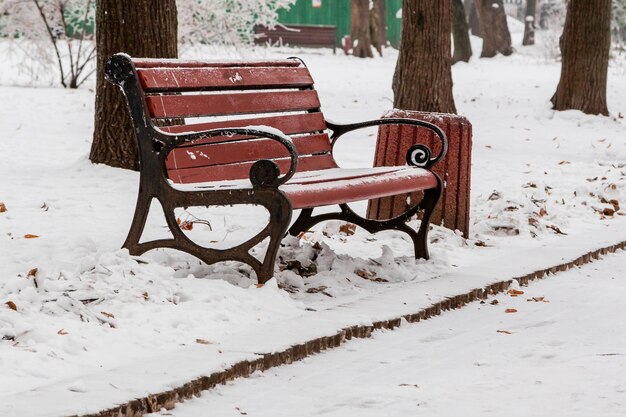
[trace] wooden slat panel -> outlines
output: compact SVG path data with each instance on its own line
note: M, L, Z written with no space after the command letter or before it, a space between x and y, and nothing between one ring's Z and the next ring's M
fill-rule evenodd
M287 67L281 68L261 67L259 68L166 68L144 69L138 70L138 74L143 87L147 92L162 91L174 92L179 91L198 91L263 88L300 88L309 87L314 83L307 67Z
M295 59L278 60L270 61L225 61L220 62L204 61L183 60L173 59L133 59L133 62L136 68L200 68L211 67L215 68L234 67L297 67L302 65L300 61Z
M304 133L324 131L326 129L326 125L323 114L319 111L314 113L307 113L279 116L248 119L243 119L182 125L160 127L160 129L166 132L177 134L202 131L214 129L253 126L269 126L277 129L288 135L300 134ZM235 137L231 138L223 137L215 137L197 141L185 146L195 146L199 144L208 143L219 142L227 140L239 140L243 137Z
M171 180L177 183L192 183L201 182L220 181L236 179L244 179L249 178L249 171L254 162L246 162L244 163L206 167L168 170L168 175ZM299 172L332 168L336 168L337 166L331 155L323 155L304 157L299 159L298 168ZM276 160L283 174L289 170L290 160L286 159Z
M317 109L320 105L316 90L305 90L301 91L271 92L263 92L232 94L177 95L147 96L147 106L153 118L178 118L212 116L235 114L264 113L269 113L287 111L301 111Z
M282 144L270 139L260 139L231 142L223 144L203 145L174 149L168 156L166 163L167 169L179 169L254 161L261 159L285 158L289 156L288 150ZM325 133L316 135L296 136L292 138L300 157L327 152L331 150L329 138Z

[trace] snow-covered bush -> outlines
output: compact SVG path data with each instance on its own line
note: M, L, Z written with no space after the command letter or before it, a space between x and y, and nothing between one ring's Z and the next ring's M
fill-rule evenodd
M177 4L179 20L179 41L183 44L192 44L196 43L236 45L248 43L252 43L254 39L254 25L262 25L272 27L277 23L278 16L277 11L282 8L288 8L297 0L177 0Z
M0 0L0 35L12 41L13 51L21 55L21 69L29 71L34 77L49 72L49 68L56 67L61 84L68 88L77 88L94 72L93 62L96 54L94 41L95 7L95 0Z

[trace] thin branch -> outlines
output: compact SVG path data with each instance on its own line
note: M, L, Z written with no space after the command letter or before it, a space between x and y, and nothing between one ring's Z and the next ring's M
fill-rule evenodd
M65 70L64 72L61 56L57 44L57 40L55 36L44 12L43 7L39 2L39 0L32 0L34 4L35 4L44 23L47 31L53 44L58 61L60 72L61 70L61 83L64 88L68 88L65 82Z

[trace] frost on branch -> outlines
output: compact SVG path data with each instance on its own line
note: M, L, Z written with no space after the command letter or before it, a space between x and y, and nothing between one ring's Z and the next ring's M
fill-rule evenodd
M95 7L95 0L0 0L0 35L10 40L13 52L20 57L21 64L20 69L29 71L34 79L49 72L50 68L56 68L61 84L67 88L77 88L94 72L93 64L96 54L94 41Z
M272 27L277 23L278 9L290 7L296 0L177 0L179 37L179 43L188 45L200 43L205 44L217 44L236 45L254 42L254 26L261 25Z

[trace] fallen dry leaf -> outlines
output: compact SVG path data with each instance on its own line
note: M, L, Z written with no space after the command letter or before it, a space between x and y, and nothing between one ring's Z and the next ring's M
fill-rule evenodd
M540 207L539 215L542 217L548 214L546 209L542 207L541 209Z
M509 308L505 310L505 313L516 313L517 311L518 310L513 308Z
M264 287L264 284L256 284L256 288L260 288Z
M499 304L499 301L496 299L495 299L489 303L492 305L496 305Z
M59 335L66 335L70 333L66 332L63 328L61 329L56 333Z
M15 303L12 301L7 301L5 304L11 309L15 311L17 311L17 307Z
M565 160L564 160L560 162L559 161L559 165L561 165L570 164L570 162Z
M204 339L202 339L199 338L195 340L196 343L206 345L213 344L209 341Z
M508 335L512 334L512 332L505 330L497 330L497 333L508 334L510 334Z
M116 317L112 314L104 311L101 311L100 313L105 316L109 318L114 318Z
M32 277L36 277L36 276L38 272L38 268L32 268L32 269L28 271L27 276L28 278Z
M352 236L355 232L356 228L356 225L351 223L345 223L340 226L339 229L340 232L348 236Z
M7 210L6 205L4 203L0 202L0 213L6 212Z
M520 295L524 294L524 291L513 289L511 289L506 293L513 297L518 297L516 296Z
M25 234L24 237L26 239L32 239L41 237L39 235L29 234Z

